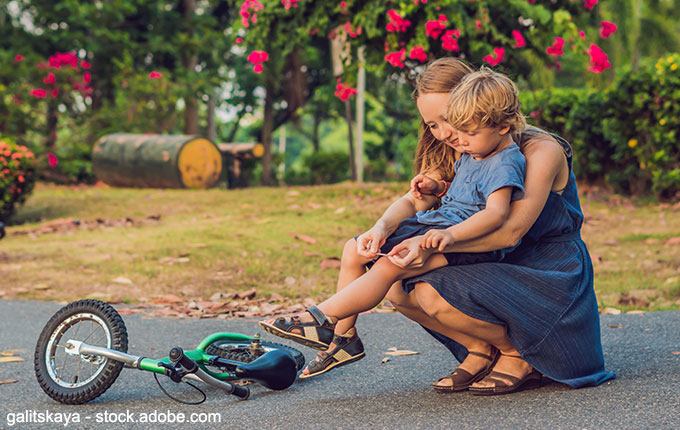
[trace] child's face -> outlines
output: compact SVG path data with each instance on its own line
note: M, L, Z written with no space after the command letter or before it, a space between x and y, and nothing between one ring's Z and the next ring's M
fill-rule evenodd
M457 151L462 152L457 142L457 131L445 120L445 113L449 97L448 93L426 93L419 96L416 103L419 111L424 122L427 126L432 134L435 138L451 147Z
M473 158L478 160L483 159L491 155L506 145L502 145L507 142L509 127L498 128L494 127L474 127L470 130L457 130L458 142L458 147L464 152L470 154Z

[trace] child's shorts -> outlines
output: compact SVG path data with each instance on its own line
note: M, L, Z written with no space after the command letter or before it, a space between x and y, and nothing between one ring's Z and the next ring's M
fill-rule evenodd
M443 226L436 226L419 223L416 216L406 219L401 222L399 226L387 239L385 243L380 249L380 253L388 253L395 246L407 239L416 236L424 235L428 231L434 229L443 229L448 228ZM471 264L485 262L497 262L501 260L505 254L504 250L477 253L444 253L449 265ZM370 267L374 262L366 266Z

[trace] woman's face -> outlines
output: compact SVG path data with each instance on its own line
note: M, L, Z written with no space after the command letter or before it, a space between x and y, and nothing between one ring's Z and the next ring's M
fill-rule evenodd
M457 131L445 120L445 113L447 106L449 95L448 93L426 93L420 95L416 102L419 111L424 122L434 137L438 140L448 145L458 151L462 151L457 142Z

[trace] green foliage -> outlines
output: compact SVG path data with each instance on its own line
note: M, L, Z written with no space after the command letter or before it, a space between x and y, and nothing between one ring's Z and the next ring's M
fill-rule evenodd
M612 85L604 92L586 89L561 89L521 93L522 107L531 117L531 122L538 126L561 135L570 140L575 150L574 169L577 175L590 181L604 181L619 191L636 194L651 192L661 198L670 198L680 191L680 142L678 138L678 126L680 122L680 107L676 102L680 96L680 54L672 54L655 61L644 61L636 71L631 68L624 70Z
M0 222L7 222L14 212L17 206L22 205L33 189L35 181L35 170L34 155L29 149L24 146L15 144L13 140L0 137Z
M326 184L339 182L348 178L348 169L349 163L347 154L343 152L332 152L318 151L305 156L303 160L303 164L307 170L309 175L309 183L314 184Z

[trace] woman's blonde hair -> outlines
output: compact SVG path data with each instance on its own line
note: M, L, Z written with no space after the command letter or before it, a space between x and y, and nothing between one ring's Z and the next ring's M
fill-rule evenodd
M451 181L454 175L454 165L456 158L456 152L450 146L441 144L432 134L427 125L422 120L419 135L414 162L414 174L425 173L434 174L444 180ZM421 95L431 93L449 93L468 74L473 72L472 67L458 58L446 57L435 60L428 64L425 71L417 78L413 96L415 102Z
M472 129L485 127L498 128L510 127L510 133L520 133L526 126L526 120L521 111L518 89L514 82L505 75L494 71L483 66L481 69L465 76L450 94L447 109L447 120L454 129L471 131Z

